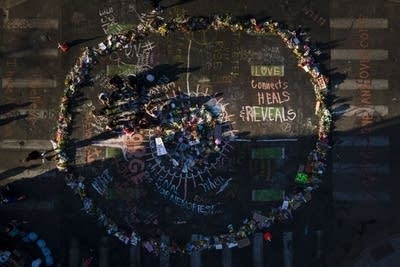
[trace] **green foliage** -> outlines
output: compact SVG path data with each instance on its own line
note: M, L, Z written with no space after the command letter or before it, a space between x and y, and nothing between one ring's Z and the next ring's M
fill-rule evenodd
M308 175L306 173L300 172L298 173L297 174L295 178L295 182L301 184L307 184L309 181Z

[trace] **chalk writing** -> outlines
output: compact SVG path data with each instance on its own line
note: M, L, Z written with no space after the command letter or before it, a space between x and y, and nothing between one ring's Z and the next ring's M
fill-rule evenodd
M214 190L220 186L224 183L225 179L220 176L214 178L213 177L211 181L210 178L207 178L205 182L199 183L199 187L200 185L205 192L206 192Z
M232 51L231 68L231 75L239 75L240 67L240 32L238 32L233 34L233 38L232 43L233 47Z
M286 90L288 87L288 82L284 81L282 83L281 79L279 79L271 81L259 81L252 79L251 82L251 86L253 89L272 90L281 90L279 89Z
M274 122L281 122L292 121L296 118L297 114L293 109L287 109L284 107L279 107L257 106L242 106L240 113L240 118L241 116L242 121L249 122L263 122L267 121Z
M146 148L143 144L143 136L137 133L131 136L129 135L124 135L126 142L126 156L129 161L128 165L128 169L130 172L130 181L136 185L142 183L143 179L145 176L145 164L143 158L146 152Z
M101 10L99 8L99 13L101 24L101 26L105 34L108 34L108 30L110 26L111 25L116 24L116 20L114 15L113 13L113 9L112 7L108 7Z
M103 155L103 151L100 148L91 146L87 146L84 150L85 159L83 160L87 163L90 163L96 160L100 160ZM88 139L92 137L94 133L94 129L92 126L94 119L88 112L85 117L86 120L82 122L84 132L84 136L87 140Z
M149 41L144 41L146 42L135 44L136 45L128 44L124 49L122 57L119 51L113 51L108 58L112 61L117 63L117 65L127 65L126 61L137 59L135 64L138 72L145 71L150 69L154 63L154 55L153 51L155 47L154 43Z
M316 12L308 8L304 8L303 11L304 14L315 22L321 26L325 25L326 19Z
M101 175L97 176L91 184L94 189L101 195L103 196L106 192L109 186L109 185L113 179L112 175L111 177L108 170L109 169L105 169Z
M217 206L215 205L207 205L199 204L192 202L188 201L177 195L175 191L172 191L162 187L159 182L161 180L166 180L163 178L159 178L157 182L155 184L158 191L163 198L168 200L179 207L189 210L192 212L204 215L211 215L215 214L217 210Z
M252 65L251 68L251 75L254 76L270 76L268 77L276 76L280 76L280 77L284 76L284 66L282 65Z
M252 60L250 62L256 61L260 62L261 60L263 64L279 65L283 65L285 61L285 59L281 54L279 48L280 47L272 47L266 46L268 47L264 47L261 51L254 52Z
M232 179L233 178L230 178L224 182L220 187L218 191L217 190L216 194L220 194L222 192L227 188L229 184Z
M274 104L281 104L290 100L290 95L288 91L284 91L280 92L258 92L257 94L258 104L260 105L269 104L267 105Z

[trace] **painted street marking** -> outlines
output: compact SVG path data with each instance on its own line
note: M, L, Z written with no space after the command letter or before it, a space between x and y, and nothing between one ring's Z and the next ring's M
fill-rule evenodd
M6 119L10 117L11 115L16 116L25 116L30 120L43 120L54 119L58 116L58 111L54 110L38 109L17 109L6 114L2 114L0 115L0 119Z
M383 202L389 202L391 201L391 197L388 193L384 192L353 192L334 191L333 194L334 200L338 201L355 202L372 202L376 201Z
M388 136L385 136L377 135L375 136L338 136L338 143L333 146L336 147L349 147L347 146L356 147L380 147L389 146L390 142Z
M253 239L253 267L262 267L264 266L263 245L263 238L262 233L255 233Z
M388 175L390 174L390 167L389 163L373 164L365 164L343 163L334 163L333 166L333 173L336 175L353 175L360 174L361 170L365 173L373 174Z
M99 249L99 267L107 267L109 266L108 262L109 262L108 258L108 254L109 250L107 246L107 237L103 237L101 240L101 245Z
M222 252L222 267L232 267L232 250L225 246Z
M358 18L331 18L330 21L330 28L339 29L347 29L354 28L356 29L361 28L366 29L364 28L371 29L384 29L388 28L388 20L383 18L362 18L361 20Z
M388 80L384 79L379 79L369 80L371 81L371 85L367 87L366 86L367 83L363 83L363 79L346 79L345 81L338 85L338 89L343 90L358 90L361 88L367 88L373 90L388 90L389 88L389 84Z
M18 52L10 53L8 56L8 57L13 58L20 58L32 56L39 56L56 57L60 54L59 53L58 49L41 49L36 51L34 50L27 50Z
M283 235L283 259L284 267L292 267L293 265L293 233L291 232L284 232Z
M43 166L42 168L32 169L27 169L19 173L5 178L0 180L0 186L3 186L14 182L18 180L35 178L38 176L45 177L49 177L55 174L55 166L51 167L52 166L45 167ZM4 170L0 172L0 178L2 174L2 173L7 172L7 170Z
M9 80L11 79L3 80L2 78L1 82L2 88L30 88L28 89L35 88L53 88L57 87L57 81L52 79L19 79Z
M1 141L0 142L0 149L13 149L34 150L47 150L52 149L52 146L49 140L33 139L28 140L12 139L5 139Z
M250 142L253 140L249 139L235 139L232 141L239 142Z
M161 244L165 244L165 245L167 249L165 251L160 253L160 267L168 267L170 266L169 261L170 261L170 257L168 249L170 242L169 237L165 235L161 235Z
M74 267L79 266L80 262L79 261L79 244L77 239L75 238L71 238L70 242L69 257L69 267Z
M190 257L190 267L200 267L202 266L201 257L201 252L199 251L194 251L196 252L191 252ZM198 235L193 234L191 238L192 241L194 241L198 240Z
M389 112L388 109L389 108L385 105L369 105L361 106L347 105L339 104L341 105L336 105L332 106L332 113L335 115L343 116L348 117L356 116L357 117L361 117L366 115L366 113L369 115L374 115L376 114L383 117L383 116L387 116Z
M367 59L372 60L387 60L388 58L388 50L380 49L332 49L331 52L331 60L363 60Z
M53 201L35 201L27 199L22 201L12 203L4 205L0 205L0 210L3 211L9 210L16 211L29 211L33 210L40 211L49 211L54 210L55 206L55 202Z
M28 29L58 29L59 27L59 23L58 19L43 19L37 18L31 19L17 18L15 19L10 19L4 24L5 29L12 30L19 29L17 30Z
M316 258L319 259L321 259L323 253L322 246L322 236L323 232L322 230L319 230L315 231L316 235L317 243Z
M136 246L130 246L129 249L129 257L130 267L139 267L141 266L140 261L141 263L140 256L140 247Z
M299 140L296 138L288 138L286 139L257 139L256 142L295 142Z

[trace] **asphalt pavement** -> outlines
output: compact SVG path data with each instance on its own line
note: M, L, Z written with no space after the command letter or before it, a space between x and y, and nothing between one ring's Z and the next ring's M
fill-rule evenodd
M27 220L46 240L61 266L74 266L92 248L98 256L99 266L258 266L280 267L303 266L360 266L358 262L367 261L373 266L393 266L388 258L396 256L396 239L392 235L399 232L398 195L398 149L399 81L396 72L400 50L398 33L400 4L395 1L362 0L350 1L222 1L161 1L165 15L177 15L185 12L190 15L206 15L229 12L235 15L251 15L257 18L271 17L293 26L301 25L311 32L312 39L318 42L327 56L324 62L332 80L333 108L336 119L329 176L311 203L296 211L293 222L273 226L273 242L262 241L241 249L233 248L230 253L222 251L204 252L196 256L170 256L169 260L156 258L143 248L130 248L107 236L102 227L97 227L95 220L81 212L81 205L77 197L73 196L57 173L52 162L39 162L27 163L22 161L31 150L50 148L49 140L53 138L65 74L71 68L83 45L95 45L105 33L109 22L132 24L137 22L139 13L151 9L152 2L120 0L99 1L56 0L4 1L0 2L4 15L1 22L1 37L0 148L0 184L8 183L29 196L28 201L0 207L0 223L4 224L15 218ZM284 58L291 97L291 105L297 109L297 120L292 128L263 124L256 126L239 118L241 106L252 105L256 102L256 95L242 91L251 89L251 64L257 64L256 57L271 53L280 45L267 38L270 43L264 47L264 39L211 32L198 34L177 35L164 39L155 37L151 39L155 46L153 57L139 59L132 51L110 60L118 63L122 61L153 65L181 63L185 70L188 63L188 48L192 51L191 66L202 67L190 75L192 90L199 84L207 84L213 93L221 91L232 105L232 113L236 116L239 133L251 129L253 136L243 136L252 140L251 146L257 146L256 138L312 138L312 127L307 129L307 119L312 117L313 106L307 110L308 98L302 90L309 89L307 77L301 75L282 46L278 49L281 54L268 58L278 63ZM73 47L65 54L58 52L57 41L91 39ZM253 164L249 171L253 177L271 167L268 163ZM310 142L296 143L296 151L308 151ZM388 239L393 249L386 247L378 251L370 244L384 244ZM177 83L187 90L187 76L184 72ZM292 158L301 160L301 153L294 153ZM290 168L297 169L297 162L290 163ZM240 64L236 63L236 57L241 57ZM256 61L245 62L246 57ZM294 147L291 142L284 145Z

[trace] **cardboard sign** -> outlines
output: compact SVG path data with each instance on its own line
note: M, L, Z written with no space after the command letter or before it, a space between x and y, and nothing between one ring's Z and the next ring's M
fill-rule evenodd
M160 156L168 154L168 152L167 152L163 142L162 140L163 139L158 137L156 138L155 139L156 146L157 156Z

